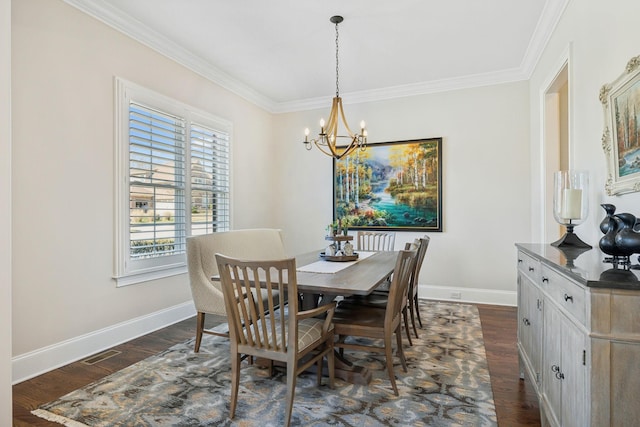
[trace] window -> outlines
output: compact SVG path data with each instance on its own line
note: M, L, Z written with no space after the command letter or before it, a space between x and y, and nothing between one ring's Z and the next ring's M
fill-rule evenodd
M116 79L116 132L118 139L116 146L117 209L115 278L119 286L131 284L186 272L186 236L230 230L229 175L230 146L229 139L231 127L229 123L121 79Z

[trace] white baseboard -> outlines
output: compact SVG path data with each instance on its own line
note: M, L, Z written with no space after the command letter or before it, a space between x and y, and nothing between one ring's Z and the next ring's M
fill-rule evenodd
M192 301L184 303L127 321L30 352L16 356L12 358L12 384L18 383L89 356L185 319L193 316L197 313Z
M425 285L420 284L418 288L419 298L458 302L512 306L517 306L517 291L504 291L489 289L469 288L442 286Z
M12 385L21 382L68 364L167 326L195 315L196 313L193 303L190 301L80 336L27 353L12 358ZM419 289L419 298L472 303L513 306L517 305L517 295L515 291L501 291L488 289L465 288L425 285L420 284Z

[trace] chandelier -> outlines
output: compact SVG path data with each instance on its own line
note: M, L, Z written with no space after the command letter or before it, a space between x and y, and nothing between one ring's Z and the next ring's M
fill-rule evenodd
M305 140L303 141L306 149L311 150L313 144L325 154L338 160L348 155L358 148L365 150L367 139L367 133L364 120L360 124L360 134L354 134L350 129L347 123L344 112L342 103L342 99L339 94L339 51L338 24L343 21L343 16L332 16L329 21L335 24L336 38L335 37L336 51L336 94L333 100L329 117L326 126L324 119L320 119L320 131L317 138L309 140L309 129L305 128ZM342 124L348 135L338 135L338 128L340 119Z

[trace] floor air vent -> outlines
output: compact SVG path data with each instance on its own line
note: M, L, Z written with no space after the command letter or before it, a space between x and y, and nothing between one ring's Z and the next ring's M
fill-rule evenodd
M107 351L94 355L82 361L82 363L89 365L93 365L95 364L103 361L117 355L121 353L121 351L111 350L107 350Z

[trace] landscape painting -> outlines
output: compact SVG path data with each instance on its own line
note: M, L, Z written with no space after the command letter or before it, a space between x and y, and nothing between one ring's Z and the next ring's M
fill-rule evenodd
M614 130L616 138L616 146L618 155L619 177L622 177L640 172L640 123L638 119L640 112L640 81L636 80L630 83L626 89L612 98L613 102L615 126Z
M613 82L602 86L599 97L604 109L605 124L602 139L602 145L607 161L607 177L605 183L605 189L608 195L619 195L627 193L640 191L640 55L629 60L623 73Z
M350 229L360 229L442 231L442 138L430 138L426 139L370 144L363 150L358 149L339 160L334 160L334 219Z

